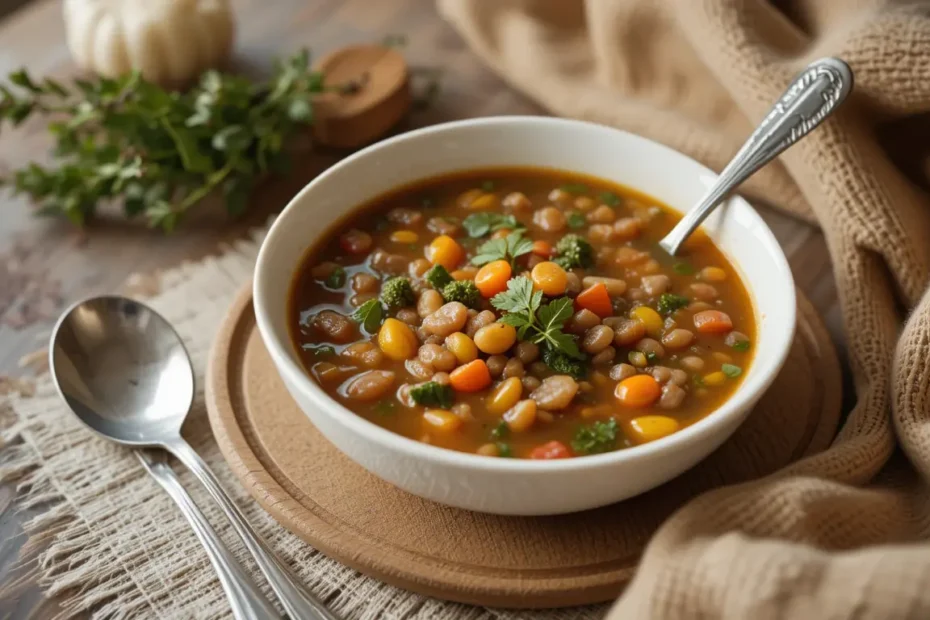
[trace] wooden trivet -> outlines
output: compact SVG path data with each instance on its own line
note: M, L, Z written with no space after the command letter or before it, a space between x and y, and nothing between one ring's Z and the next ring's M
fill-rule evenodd
M798 331L783 371L744 424L727 443L687 473L653 491L618 504L581 513L543 517L503 517L450 508L409 495L363 470L326 441L291 399L280 380L256 329L250 286L235 301L213 347L205 392L210 421L222 453L244 486L273 517L307 543L360 572L428 596L479 605L519 608L559 607L606 601L616 598L631 575L650 534L678 507L705 490L762 476L802 457L826 448L835 434L840 414L841 378L834 347L811 304L799 293Z

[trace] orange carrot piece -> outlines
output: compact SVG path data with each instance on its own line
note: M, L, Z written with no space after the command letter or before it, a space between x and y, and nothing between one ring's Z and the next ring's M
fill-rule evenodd
M458 367L450 373L450 383L455 390L461 392L474 392L479 391L489 386L492 381L490 373L484 360L477 359L473 361Z
M543 240L538 240L533 242L532 253L545 258L551 258L555 253L553 246L549 243Z
M661 388L658 383L651 375L643 374L638 374L623 380L616 386L615 395L622 405L636 408L647 407L656 401L661 396Z
M613 314L613 307L605 283L598 282L581 292L576 298L576 304L581 308L589 310L598 316L604 318Z
M733 327L732 321L726 313L715 310L704 310L693 315L693 322L697 331L701 333L725 333L731 331Z
M509 262L505 260L499 260L488 263L480 268L474 279L476 285L483 297L490 298L497 294L506 290L508 281L512 274L512 269Z

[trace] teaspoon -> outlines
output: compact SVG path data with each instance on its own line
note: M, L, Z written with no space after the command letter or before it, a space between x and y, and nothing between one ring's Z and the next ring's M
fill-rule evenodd
M827 57L811 63L792 83L718 177L716 181L703 197L658 244L671 255L676 255L683 243L724 199L734 189L758 170L809 133L828 117L846 98L853 86L853 74L848 65L840 59Z
M211 470L181 435L181 429L194 399L194 374L189 356L179 336L163 317L142 303L119 296L100 296L77 303L65 312L54 328L50 348L50 368L59 393L82 422L103 437L134 448L162 448L175 456L198 478L232 524L290 618L336 620L321 602L303 588L290 570L277 558L224 490Z

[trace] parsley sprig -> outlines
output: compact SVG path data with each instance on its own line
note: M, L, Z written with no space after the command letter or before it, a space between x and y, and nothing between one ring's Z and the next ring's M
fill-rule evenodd
M616 448L618 425L615 419L611 418L608 422L597 421L589 426L583 426L578 429L571 446L576 452L584 454L591 454L607 452Z
M498 320L502 323L516 327L519 339L542 345L576 359L585 359L573 337L563 332L564 323L573 315L573 301L566 297L557 298L546 304L542 304L543 295L542 291L534 291L532 282L528 278L521 276L508 281L507 290L494 296L491 300L492 307L507 312Z
M221 197L230 216L245 212L254 186L264 175L286 171L293 139L314 122L313 96L324 91L323 75L311 68L307 50L279 63L270 79L262 84L243 77L211 71L204 73L198 85L183 93L167 91L134 73L118 78L77 79L69 87L50 79L35 81L24 69L9 75L10 85L0 85L0 124L19 125L32 116L53 115L48 129L54 135L56 163L48 167L33 163L0 180L0 185L9 185L15 193L29 195L43 214L62 215L81 226L93 218L99 205L120 199L127 217L144 217L151 226L170 232L190 210L211 194Z
M533 241L523 237L522 231L510 232L504 239L492 239L478 247L476 256L471 259L472 264L479 266L497 260L506 260L512 264L517 257L531 252L533 247Z

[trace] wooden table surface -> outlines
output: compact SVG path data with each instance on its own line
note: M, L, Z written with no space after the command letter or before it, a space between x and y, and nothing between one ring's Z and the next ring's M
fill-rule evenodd
M82 233L62 221L34 218L26 201L0 193L0 375L22 376L19 359L42 346L54 319L63 306L83 296L117 290L132 274L145 274L218 251L219 243L237 238L249 227L262 224L270 214L281 209L296 190L345 153L322 153L309 156L288 180L270 183L251 214L232 223L215 213L199 217L169 237L136 224L110 220ZM252 73L268 68L272 58L308 46L319 54L349 43L378 42L387 34L405 34L408 40L404 53L412 65L439 67L444 71L438 100L427 109L413 114L400 130L448 120L499 114L541 114L545 111L510 88L477 60L449 26L439 18L430 0L394 0L385 3L366 0L233 0L239 20L234 65ZM0 22L0 74L25 66L35 73L66 77L75 73L64 41L60 2L49 0L32 3ZM835 341L842 348L841 323L829 257L822 235L813 228L768 209L760 210L787 252L798 285L822 313ZM0 583L8 586L25 572L13 566L25 538L20 524L33 512L16 513L13 489L0 487ZM30 122L22 130L0 135L0 170L19 167L31 160L46 160L48 144L43 124ZM43 597L32 576L26 574L22 585L0 597L0 618L50 617L57 606Z

